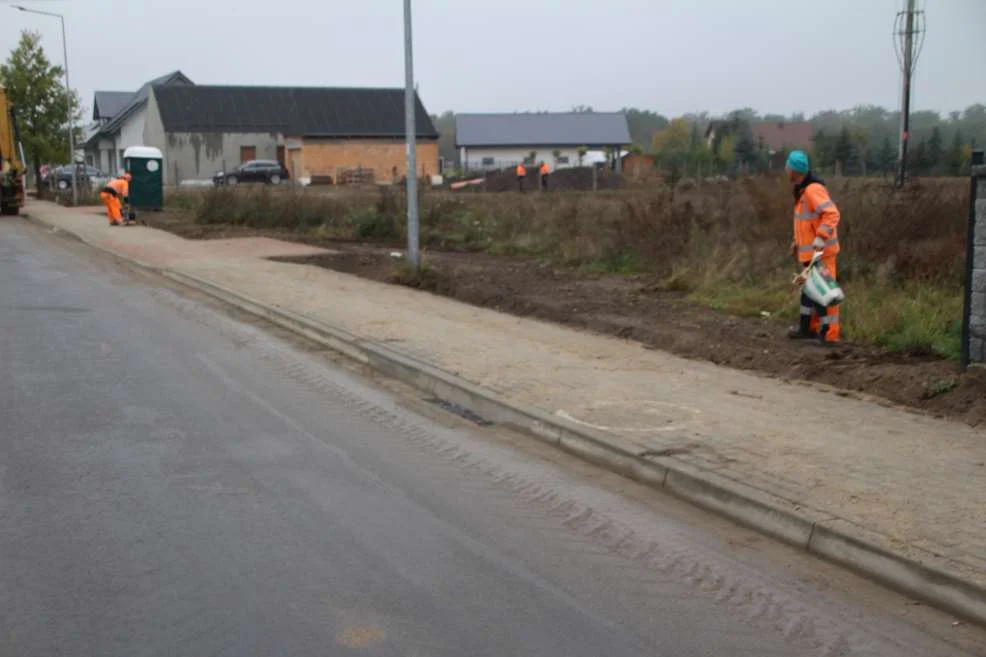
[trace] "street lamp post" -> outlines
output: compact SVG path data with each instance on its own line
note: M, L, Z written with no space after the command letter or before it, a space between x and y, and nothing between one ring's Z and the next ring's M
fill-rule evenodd
M416 165L416 136L415 115L416 107L413 68L411 6L411 0L404 0L404 14L405 94L405 122L407 157L406 195L407 209L408 259L415 273L420 272L418 204Z
M65 74L66 96L68 108L69 150L69 162L72 172L72 192L73 206L78 205L78 168L75 161L74 122L71 88L69 78L69 67L67 53L67 43L64 16L60 14L27 8L22 6L14 6L14 8L22 12L31 13L58 18L60 22L61 28Z

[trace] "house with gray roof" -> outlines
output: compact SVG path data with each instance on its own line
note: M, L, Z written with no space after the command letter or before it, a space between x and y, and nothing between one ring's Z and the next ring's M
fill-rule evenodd
M148 109L146 142L163 150L166 184L178 184L186 180L211 179L214 174L252 160L278 161L287 168L293 180L304 182L397 182L405 175L407 166L403 89L247 86L170 85L153 87ZM417 157L419 178L438 174L438 134L420 98L416 98Z
M156 86L185 85L194 85L192 81L179 71L175 71L146 82L135 92L96 92L93 105L93 119L99 126L89 134L84 146L85 158L89 164L110 174L115 174L122 165L124 151L131 146L147 145L145 131L147 115L147 104L152 88Z
M616 154L632 142L626 115L621 112L571 112L563 113L465 114L456 115L456 144L459 151L461 165L469 171L511 168L522 162L529 164L545 161L551 169L580 166L580 150L599 151L607 148Z

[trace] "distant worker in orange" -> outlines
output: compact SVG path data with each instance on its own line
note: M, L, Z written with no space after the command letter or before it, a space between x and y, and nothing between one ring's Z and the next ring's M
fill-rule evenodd
M541 186L543 190L547 190L550 170L546 162L542 161L539 172L540 172Z
M516 173L518 184L518 190L523 193L524 185L524 181L527 175L526 168L522 162L517 165L516 169Z
M101 190L100 199L106 207L110 226L118 226L125 223L128 224L132 223L130 220L124 221L122 214L121 200L125 202L129 196L129 183L131 180L131 175L128 171L121 176L109 181L105 187Z
M785 169L790 181L794 184L794 239L790 249L802 268L811 263L816 253L821 253L821 264L827 268L833 277L837 277L837 256L840 251L838 232L840 212L830 197L824 181L816 177L811 170L807 155L802 151L793 151L788 157ZM822 317L808 296L802 293L799 326L788 334L793 339L818 339L824 343L837 343L841 338L840 313L838 305L829 306Z

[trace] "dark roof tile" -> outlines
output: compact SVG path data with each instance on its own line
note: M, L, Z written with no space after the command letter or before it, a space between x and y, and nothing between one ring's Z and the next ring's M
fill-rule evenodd
M135 92L104 91L96 91L94 95L93 116L93 120L111 119L126 107L130 100L135 94Z
M351 137L404 137L404 89L214 86L155 86L154 91L165 130L169 132L277 132L293 136ZM417 97L416 124L418 138L437 138L438 134L421 101Z

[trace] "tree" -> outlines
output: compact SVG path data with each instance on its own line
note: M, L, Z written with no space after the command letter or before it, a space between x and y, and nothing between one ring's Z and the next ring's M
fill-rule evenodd
M945 163L944 158L943 141L940 127L936 126L932 129L932 134L928 142L927 160L928 168L928 173L937 174L943 169Z
M928 155L928 145L927 141L923 137L909 153L909 160L908 165L911 173L915 175L928 175L930 168L930 163Z
M657 163L669 171L673 179L677 179L684 171L691 149L691 134L687 121L682 118L675 118L670 123L668 127L655 135L653 139L652 147Z
M64 73L62 67L51 64L42 47L40 33L24 30L17 46L12 50L6 62L0 66L0 82L6 89L9 99L18 109L18 121L26 156L33 167L36 179L40 181L40 171L43 164L51 162L65 162L69 148L67 116L71 102L76 124L81 122L79 95L74 91L67 91L62 82ZM81 130L76 130L75 138L77 143L81 141Z
M625 114L632 142L644 148L650 147L655 135L669 126L669 122L667 118L655 112L631 108L623 108Z
M734 163L736 158L736 151L737 139L736 135L729 135L721 140L719 144L719 149L715 155L715 161L720 166L724 165L728 167Z
M814 163L813 168L817 171L821 171L828 168L833 165L836 158L835 153L835 146L833 138L826 134L823 129L819 129L815 134L813 138L813 147Z
M960 131L956 131L953 141L948 153L947 174L954 176L960 176L966 173L963 166L965 154L962 139L962 135Z
M835 160L839 163L843 171L848 171L854 166L854 150L851 135L847 127L843 125L835 144Z
M457 162L459 154L456 145L456 118L454 112L447 111L439 115L432 116L433 123L439 135L439 155L448 163Z
M885 136L875 158L875 165L878 171L885 175L894 171L897 159L897 153L893 145L889 136Z
M735 155L739 163L746 165L756 162L756 156L757 146L754 140L752 130L749 122L743 120L736 133L736 138Z
M584 162L584 159L589 150L588 146L583 145L578 147L577 151L579 160L579 166L582 167Z

